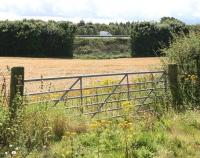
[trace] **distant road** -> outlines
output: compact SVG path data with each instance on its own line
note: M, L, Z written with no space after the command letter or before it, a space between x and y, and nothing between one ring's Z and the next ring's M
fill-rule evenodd
M90 38L94 39L103 38L112 38L117 39L115 38L120 39L130 39L130 36L118 35L106 36L92 35L78 35L74 37L77 38Z

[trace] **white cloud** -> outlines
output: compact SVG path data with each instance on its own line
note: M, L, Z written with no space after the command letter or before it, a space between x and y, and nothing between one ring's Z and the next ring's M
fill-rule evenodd
M59 20L71 20L76 22L82 19L89 21L101 22L116 21L127 21L150 20L157 20L164 16L172 16L178 18L187 22L191 22L200 23L200 0L0 0L0 19L12 19L33 18L46 20L50 19Z

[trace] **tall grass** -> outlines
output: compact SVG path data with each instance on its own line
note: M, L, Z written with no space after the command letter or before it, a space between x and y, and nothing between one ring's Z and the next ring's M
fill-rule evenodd
M80 157L90 158L95 157L100 157L104 158L108 157L115 158L134 157L138 158L155 157L190 157L188 156L198 157L199 153L198 147L200 143L199 134L200 122L199 111L189 111L183 114L177 114L172 111L169 111L159 118L155 114L148 113L133 118L129 116L117 119L99 120L90 120L83 117L76 118L72 112L68 113L64 107L59 109L50 107L47 109L40 107L32 107L28 106L23 112L23 119L14 126L18 126L16 133L17 133L16 137L10 140L8 146L1 146L0 152L2 157L14 157L41 158ZM126 102L123 107L125 111L133 110L131 104L128 106ZM13 129L14 125L9 128Z

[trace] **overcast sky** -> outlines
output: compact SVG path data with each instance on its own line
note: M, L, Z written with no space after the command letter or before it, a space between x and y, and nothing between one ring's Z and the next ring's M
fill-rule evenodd
M193 23L200 23L200 0L0 0L0 19L8 19L13 20L17 19L30 18L46 20L52 19L55 20L67 20L75 22L82 20L96 22L106 22L104 23L112 22L141 21L148 20L152 20L156 21L165 16L172 16L190 24Z

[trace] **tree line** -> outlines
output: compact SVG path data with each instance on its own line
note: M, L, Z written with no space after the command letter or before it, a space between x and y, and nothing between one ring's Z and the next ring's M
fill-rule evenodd
M76 25L77 27L77 35L99 35L99 32L102 31L107 31L111 33L113 35L130 35L132 29L135 24L135 22L117 23L113 23L105 24L95 23L89 22L87 23L82 20Z
M174 36L186 35L190 32L200 33L200 25L187 25L183 22L179 20L172 17L164 17L158 22L137 22L115 23L103 24L80 21L79 23L75 24L71 22L61 21L58 22L52 21L45 22L40 20L32 20L10 21L0 21L0 56L25 56L48 57L66 57L70 58L73 57L74 39L76 35L98 35L100 31L107 31L114 35L131 35L131 42L132 56L153 56L160 55L161 51L159 50L164 47L168 47Z

